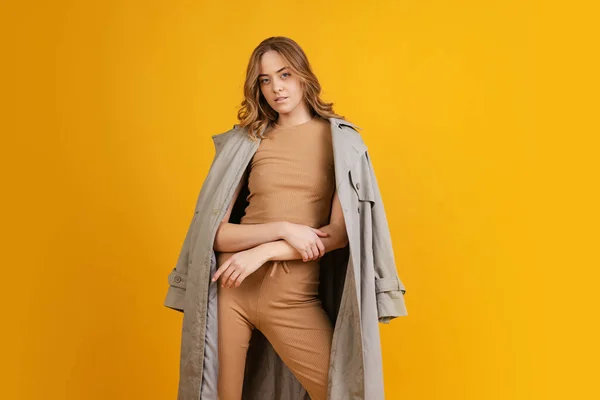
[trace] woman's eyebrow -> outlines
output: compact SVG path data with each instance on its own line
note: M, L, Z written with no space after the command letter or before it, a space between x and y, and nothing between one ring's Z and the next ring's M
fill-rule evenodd
M285 66L281 68L277 71L275 72L278 73L282 71L287 68L289 67ZM259 74L259 77L264 76L270 76L267 74Z

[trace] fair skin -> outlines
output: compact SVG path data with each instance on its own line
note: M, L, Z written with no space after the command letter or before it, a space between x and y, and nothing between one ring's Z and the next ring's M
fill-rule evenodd
M309 121L312 117L309 106L305 101L301 83L298 77L287 65L286 61L275 51L267 51L261 58L261 62L259 74L259 84L262 94L268 103L270 107L278 113L277 124L283 127L297 125ZM281 97L286 98L282 101L275 101Z
M342 210L337 192L334 193L329 224L317 229L309 226L282 221L259 224L233 224L228 222L235 202L231 203L218 229L213 250L223 252L236 252L221 265L213 276L212 281L221 280L221 286L238 287L244 279L268 261L300 260L307 261L318 259L328 252L346 246L348 241ZM283 127L296 125L309 121L312 117L308 106L304 99L300 80L286 65L285 61L276 51L268 51L261 58L259 81L261 92L268 103L278 114L277 124ZM242 188L243 178L237 186L233 199L237 198ZM282 101L276 101L280 98L286 98Z

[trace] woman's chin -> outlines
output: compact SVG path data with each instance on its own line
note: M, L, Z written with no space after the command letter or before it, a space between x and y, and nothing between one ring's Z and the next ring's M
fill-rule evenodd
M275 105L274 110L280 114L285 114L289 112L290 110L288 109L290 108L285 105L277 104L279 105Z

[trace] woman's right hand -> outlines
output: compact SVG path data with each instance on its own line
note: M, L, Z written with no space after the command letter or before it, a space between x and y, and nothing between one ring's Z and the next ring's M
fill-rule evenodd
M325 248L320 237L325 237L329 235L328 233L322 231L322 230L305 225L288 222L287 223L284 231L283 238L302 255L302 261L308 261L317 259L325 254Z

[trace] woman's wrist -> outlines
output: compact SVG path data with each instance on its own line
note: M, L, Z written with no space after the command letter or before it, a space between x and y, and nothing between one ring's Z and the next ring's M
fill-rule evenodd
M253 250L257 251L260 256L263 263L274 260L273 259L275 254L273 250L273 244L277 242L268 242L255 247Z
M276 226L276 234L279 240L280 239L285 240L288 234L290 225L289 222L285 221L278 221Z

